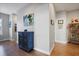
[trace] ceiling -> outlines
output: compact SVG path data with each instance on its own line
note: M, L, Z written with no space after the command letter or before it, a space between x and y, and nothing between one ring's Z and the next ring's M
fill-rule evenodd
M0 12L4 12L7 13L5 12L10 13L15 13L24 6L28 4L24 3L0 3Z
M55 3L54 6L55 4L55 8L56 12L63 11L68 11L75 10L79 9L79 3Z
M0 3L0 12L9 13L16 13L18 10L27 5L27 3ZM54 3L56 12L63 11L68 11L75 10L79 9L79 3Z

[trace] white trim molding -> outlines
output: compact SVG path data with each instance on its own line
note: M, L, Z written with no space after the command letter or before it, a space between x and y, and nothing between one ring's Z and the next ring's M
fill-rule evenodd
M50 53L39 49L35 48L33 49L36 50L45 54L50 55Z
M55 44L53 44L51 51L50 49L50 54L51 54L55 46Z
M55 40L55 42L63 43L66 44L67 42L68 41L63 41Z

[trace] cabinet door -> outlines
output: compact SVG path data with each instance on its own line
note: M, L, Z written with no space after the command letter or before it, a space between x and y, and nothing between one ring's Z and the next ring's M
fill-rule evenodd
M24 44L26 51L28 49L27 42L28 42L27 37L27 32L24 32Z
M24 47L24 37L23 32L19 32L19 41L18 39L19 43L19 47L22 47L20 48Z
M34 33L32 32L27 32L27 36L28 42L28 49L33 49L34 43Z

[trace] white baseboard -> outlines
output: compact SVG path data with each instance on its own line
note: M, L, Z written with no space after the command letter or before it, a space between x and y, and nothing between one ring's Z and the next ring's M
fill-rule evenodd
M54 43L51 50L50 51L50 55L53 50L55 46L55 44Z
M2 39L4 40L0 40L1 41L5 41L10 39Z
M55 42L63 43L66 44L67 42L68 41L63 41L55 40Z
M50 55L50 53L39 49L35 48L33 49L36 50L45 54Z

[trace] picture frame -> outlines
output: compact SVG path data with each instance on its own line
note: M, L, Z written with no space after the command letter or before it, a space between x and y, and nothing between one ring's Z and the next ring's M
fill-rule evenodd
M58 24L63 24L63 20L58 20Z
M25 27L29 26L33 26L34 24L34 13L29 13L31 14L28 14L24 16L23 17L23 22Z
M54 20L51 19L51 25L54 25Z

